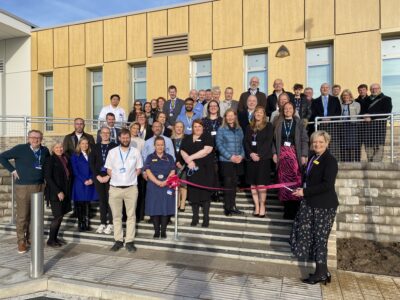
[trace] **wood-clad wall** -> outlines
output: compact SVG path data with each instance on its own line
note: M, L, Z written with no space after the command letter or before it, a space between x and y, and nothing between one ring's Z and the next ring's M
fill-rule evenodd
M181 6L95 21L46 29L39 29L31 34L32 115L43 115L43 74L54 73L54 115L62 117L91 116L90 93L90 70L102 68L103 72L103 87L104 103L109 103L109 94L116 93L121 95L122 106L127 110L132 107L131 66L137 64L147 64L147 95L149 99L167 95L167 86L174 83L178 88L178 96L185 98L190 88L190 63L193 58L208 57L212 58L212 83L221 87L233 86L236 98L246 86L244 56L251 51L266 51L268 55L268 71L269 93L274 78L282 78L288 91L295 82L306 83L306 50L309 45L333 44L334 81L354 90L358 82L380 82L381 58L380 48L382 36L400 36L400 1L396 0L216 0L207 2ZM152 38L178 34L189 34L189 52L166 56L152 56ZM274 57L281 44L289 48L290 56L283 58Z

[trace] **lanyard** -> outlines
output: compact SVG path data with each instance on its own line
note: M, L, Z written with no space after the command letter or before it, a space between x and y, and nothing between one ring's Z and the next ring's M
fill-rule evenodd
M40 165L41 153L41 147L39 150L35 151L32 149L33 152L35 156L36 160L36 164L39 165Z
M192 125L193 115L190 119L186 114L186 118L188 123L188 127L192 127Z
M108 144L102 144L101 146L102 158L103 164L105 163L106 157L108 146Z
M172 113L175 108L176 102L175 103L176 99L174 100L171 99L170 106L170 112Z
M293 122L293 120L291 120L289 128L286 126L286 122L284 120L284 127L286 138L286 140L289 140L289 136L292 128Z
M146 130L144 126L143 130L139 130L139 134L140 138L142 138L143 140L145 130Z
M214 132L216 130L216 126L217 126L218 119L214 119L216 120L211 120L211 125L213 129Z
M120 157L122 164L122 168L126 167L125 166L125 163L128 158L131 148L130 146L127 154L124 160L122 154L121 149L121 145L119 148Z
M319 161L317 160L321 157L320 156L314 155L310 161L309 161L306 172L307 176L308 176L313 166L314 162L315 161Z
M252 135L253 141L256 141L257 135L257 133L253 133Z

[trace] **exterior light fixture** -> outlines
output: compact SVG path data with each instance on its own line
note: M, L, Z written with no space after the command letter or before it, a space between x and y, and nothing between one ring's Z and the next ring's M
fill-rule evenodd
M276 53L276 57L280 58L284 58L285 57L290 56L290 53L286 46L282 45L283 46L280 46Z

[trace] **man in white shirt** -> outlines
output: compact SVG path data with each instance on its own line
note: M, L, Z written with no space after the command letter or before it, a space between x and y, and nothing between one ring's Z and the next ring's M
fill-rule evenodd
M225 113L228 109L233 109L236 113L238 109L238 101L234 100L233 99L233 88L231 87L227 87L225 90L225 100L221 101L220 104L220 116L223 117Z
M114 94L110 96L110 101L111 101L110 105L106 106L103 107L99 115L98 119L104 121L106 120L106 117L107 113L113 113L115 117L116 125L116 127L120 128L124 125L125 125L126 120L127 120L125 112L123 108L119 107L120 100L120 96L118 94Z
M134 244L136 220L136 210L138 193L137 184L137 177L140 173L143 166L142 158L138 150L130 146L131 139L129 130L122 128L119 136L120 146L110 150L106 160L105 167L110 178L109 203L113 215L114 231L114 235L115 243L110 250L117 251L123 247L124 243L122 224L122 216L123 202L125 205L127 218L126 225L125 247L128 252L135 252L136 248Z

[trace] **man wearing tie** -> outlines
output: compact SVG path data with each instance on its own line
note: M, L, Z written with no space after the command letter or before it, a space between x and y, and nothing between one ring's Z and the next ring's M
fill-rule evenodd
M107 113L106 118L106 128L107 126L110 130L110 142L112 142L118 145L119 145L119 141L118 137L119 135L120 129L115 127L115 115L112 113ZM99 143L101 142L101 130L100 128L97 132L97 135L96 142Z
M167 118L165 126L171 129L174 125L178 116L180 113L184 105L184 101L181 99L177 98L177 90L176 86L173 85L169 86L168 91L170 98L169 100L165 102L163 108L163 112L166 114Z

